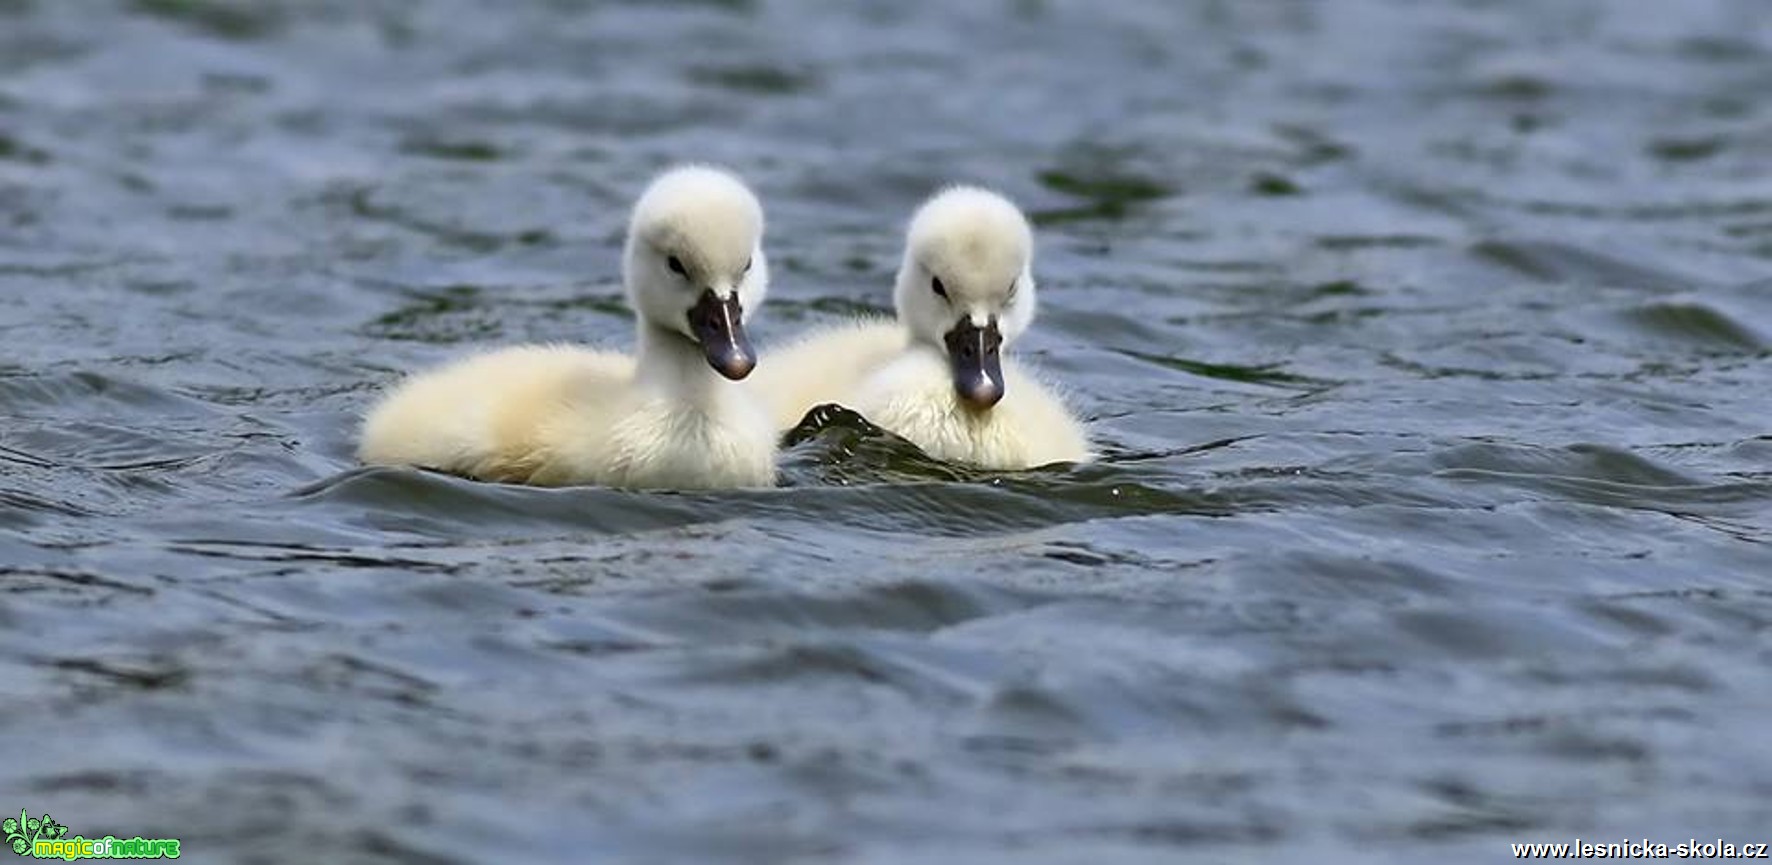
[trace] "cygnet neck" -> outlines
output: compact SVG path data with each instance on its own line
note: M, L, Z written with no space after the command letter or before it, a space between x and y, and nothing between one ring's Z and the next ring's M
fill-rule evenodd
M636 381L641 387L667 398L688 402L699 407L710 408L718 404L734 384L711 367L702 348L684 334L642 319L638 325Z

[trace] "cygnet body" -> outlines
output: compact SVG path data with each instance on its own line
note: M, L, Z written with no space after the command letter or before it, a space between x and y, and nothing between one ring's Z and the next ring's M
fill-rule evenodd
M739 179L720 169L688 165L660 174L640 197L631 216L622 264L624 287L638 320L635 356L563 345L513 347L477 355L407 379L369 412L358 452L364 463L420 466L484 480L555 486L589 484L648 489L708 489L772 485L775 475L776 432L765 405L735 381L749 375L756 362L743 328L744 312L761 306L768 282L761 203Z
M862 320L822 329L768 355L768 364L750 384L769 398L778 428L790 429L816 404L835 402L857 410L876 425L896 433L936 458L992 469L1020 469L1062 462L1083 462L1092 458L1084 429L1052 388L1003 353L1031 324L1036 304L1032 274L1033 234L1026 217L1008 199L984 189L963 186L946 189L927 201L911 220L894 293L897 318Z

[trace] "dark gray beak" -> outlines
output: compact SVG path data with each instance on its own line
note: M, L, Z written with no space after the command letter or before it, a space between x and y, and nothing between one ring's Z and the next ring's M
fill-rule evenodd
M1000 348L1002 340L995 317L985 326L981 328L964 319L945 335L944 340L948 351L956 393L965 404L976 410L989 409L1003 398L1005 390L1000 361Z
M712 290L707 290L688 314L688 323L710 366L728 379L737 380L745 378L756 366L756 358L742 325L742 308L736 292L724 300L719 299Z

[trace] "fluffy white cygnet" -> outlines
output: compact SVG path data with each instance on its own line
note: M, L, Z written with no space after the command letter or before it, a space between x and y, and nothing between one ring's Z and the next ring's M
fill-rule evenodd
M778 428L791 429L811 407L830 401L848 406L938 458L993 469L1019 469L1059 462L1083 462L1092 456L1082 427L1052 388L1002 354L1029 325L1035 314L1035 287L1031 274L1033 239L1030 223L1015 205L999 194L963 185L941 191L922 206L911 221L895 289L896 320L864 320L819 330L770 355L766 366L750 385L768 396Z
M623 258L623 283L638 320L636 356L562 345L514 347L474 356L405 380L370 412L364 425L359 454L364 463L415 465L487 480L544 485L596 484L632 488L704 489L772 485L777 435L767 410L752 392L733 383L751 373L756 361L743 329L743 313L762 304L768 279L762 240L764 224L760 202L739 179L720 169L692 166L673 169L656 178L634 206Z

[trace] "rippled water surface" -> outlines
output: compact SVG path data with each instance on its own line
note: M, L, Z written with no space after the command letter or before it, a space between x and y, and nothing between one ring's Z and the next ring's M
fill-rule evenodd
M1197 2L709 3L0 0L0 809L46 810L77 832L179 837L196 862L809 862L1503 861L1511 841L1605 839L1772 841L1772 813L1772 6L1758 0ZM936 464L837 412L790 449L778 490L690 495L512 488L353 464L355 419L396 375L486 345L539 339L629 344L615 273L626 205L656 169L683 158L722 161L750 177L767 202L777 281L757 341L886 304L903 219L939 183L960 178L999 186L1038 215L1043 314L1021 350L1068 387L1106 456L1095 465L994 476Z

